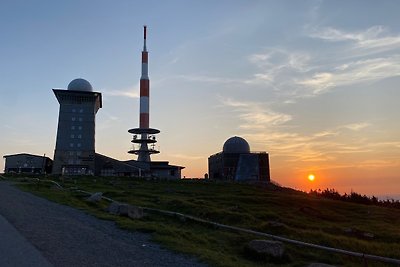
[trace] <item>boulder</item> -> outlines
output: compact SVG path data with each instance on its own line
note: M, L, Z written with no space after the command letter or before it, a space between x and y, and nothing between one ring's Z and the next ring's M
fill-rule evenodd
M253 240L248 243L247 248L252 254L256 254L258 256L267 256L275 258L282 258L285 251L285 248L283 243L278 241L264 240Z
M120 203L116 202L112 202L107 208L107 211L111 214L115 215L119 215L119 209Z
M97 193L94 193L86 199L87 201L92 202L99 202L102 198L102 194L104 193L100 192L95 192Z
M110 214L122 216L126 216L133 219L138 219L143 217L144 216L143 209L139 207L131 205L124 203L113 202L108 206L107 210Z
M140 207L135 206L131 205L129 205L128 208L128 217L132 219L139 219L143 217L144 216L143 209Z

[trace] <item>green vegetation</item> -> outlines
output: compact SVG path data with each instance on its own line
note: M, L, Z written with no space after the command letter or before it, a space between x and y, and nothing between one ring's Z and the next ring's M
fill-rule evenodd
M76 188L92 192L103 192L104 196L134 205L178 212L224 224L241 227L312 243L343 249L400 259L400 210L368 205L357 204L320 198L290 189L281 188L273 185L261 186L199 180L164 181L149 181L125 178L79 177L63 181L55 180L67 188ZM250 240L263 238L247 234L232 232L174 217L151 213L142 219L133 220L108 214L104 211L108 203L104 200L96 204L85 201L85 195L69 190L57 190L52 183L34 182L18 184L24 189L57 202L81 209L100 218L116 221L119 226L125 229L151 233L155 241L171 249L196 256L201 260L215 266L304 266L312 262L320 262L337 265L354 266L363 266L364 262L360 259L325 252L320 250L290 245L286 245L285 258L267 263L268 259L255 259L246 253L245 246ZM368 261L368 266L388 266L382 263Z

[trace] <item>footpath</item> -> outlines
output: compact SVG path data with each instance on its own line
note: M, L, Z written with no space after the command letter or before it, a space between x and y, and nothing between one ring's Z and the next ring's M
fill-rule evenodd
M119 229L113 222L100 220L83 212L67 206L60 205L22 191L5 181L0 181L0 266L28 266L32 267L41 266L59 266L63 267L72 266L76 267L83 266L144 266L178 266L208 266L191 257L169 251L150 241L150 235L137 232L133 233Z

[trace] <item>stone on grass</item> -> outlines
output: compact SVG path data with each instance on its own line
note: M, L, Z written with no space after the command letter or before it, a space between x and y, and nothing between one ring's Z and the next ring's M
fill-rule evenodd
M90 197L89 196L86 200L90 202L99 202L102 198L103 193L101 192L95 192L97 193L93 193Z
M267 256L275 258L282 258L285 250L284 244L283 243L278 241L264 240L253 240L248 243L247 247L250 252L257 255L258 256Z
M132 219L139 219L143 217L144 216L143 209L140 207L135 206L131 205L129 205L128 210L128 217Z
M110 214L122 216L126 216L130 218L135 219L141 218L144 216L142 208L131 205L124 203L113 202L108 206L107 210Z

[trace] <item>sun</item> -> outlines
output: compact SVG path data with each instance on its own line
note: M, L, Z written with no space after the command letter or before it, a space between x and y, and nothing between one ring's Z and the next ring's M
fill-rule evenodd
M310 181L314 181L315 179L315 175L311 174L308 175L308 180Z

